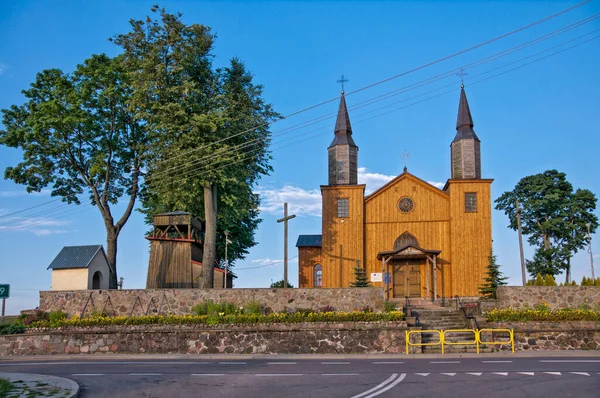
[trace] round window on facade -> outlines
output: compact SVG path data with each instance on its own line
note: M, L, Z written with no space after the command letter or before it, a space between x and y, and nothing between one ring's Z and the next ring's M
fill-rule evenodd
M402 197L398 202L398 208L400 212L407 213L413 211L414 207L414 202L412 198L408 197Z

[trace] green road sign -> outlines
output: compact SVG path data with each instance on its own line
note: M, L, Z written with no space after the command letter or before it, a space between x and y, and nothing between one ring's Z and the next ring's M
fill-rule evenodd
M0 284L0 299L4 299L9 298L10 286L9 284Z

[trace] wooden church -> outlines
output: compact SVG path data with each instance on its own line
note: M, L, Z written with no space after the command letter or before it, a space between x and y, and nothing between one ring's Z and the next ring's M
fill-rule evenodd
M328 149L328 185L321 185L322 203L322 235L300 235L297 244L299 255L299 287L348 287L355 279L354 267L364 267L374 286L383 286L387 298L420 297L435 300L443 297L464 296L479 296L478 287L482 284L492 244L491 225L491 179L483 179L481 174L480 141L473 128L473 122L463 85L461 89L455 138L451 143L451 176L442 190L409 173L404 167L404 172L370 195L365 196L365 185L357 182L358 148L352 136L352 129L343 90L341 97L332 142Z

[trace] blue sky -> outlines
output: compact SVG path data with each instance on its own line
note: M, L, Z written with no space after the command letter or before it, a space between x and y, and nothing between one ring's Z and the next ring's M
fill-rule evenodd
M342 73L350 79L345 91L351 92L506 33L574 5L576 1L420 2L220 2L172 1L160 3L172 11L181 11L185 22L209 25L217 35L214 52L216 66L225 65L231 57L239 56L255 76L255 81L265 86L264 96L284 116L339 95L337 80ZM554 36L467 70L465 84L477 133L481 140L483 177L494 178L492 193L494 199L514 186L520 178L554 168L564 172L575 187L587 188L600 195L598 151L600 147L600 78L597 71L600 60L600 19L594 19ZM450 143L454 136L460 81L455 75L408 90L402 88L489 57L570 25L600 12L599 1L593 1L558 17L485 46L347 97L355 140L359 148L360 179L372 191L402 171L400 155L406 148L411 154L408 171L431 183L444 183L450 174ZM135 1L28 1L0 2L0 109L24 102L21 93L42 69L57 68L69 71L93 53L117 54L118 49L106 39L128 30L129 18L144 19L153 2ZM257 233L258 244L246 259L236 263L237 287L265 287L282 277L283 227L275 221L282 216L284 200L297 217L290 222L290 258L298 255L294 245L298 235L321 233L319 185L327 183L327 148L332 138L337 100L273 125L273 174L262 179L256 189L263 197L263 221ZM7 302L7 314L37 306L37 291L50 288L48 265L64 245L104 244L105 232L98 210L84 207L72 209L55 202L30 211L0 218L0 283L11 283L12 296ZM148 245L143 236L147 228L138 212L125 227L119 239L118 270L126 288L144 288L148 264ZM520 267L516 233L506 228L508 222L504 214L493 211L494 250L512 284L520 284ZM51 200L47 193L32 195L10 181L0 180L0 216ZM584 250L573 258L574 279L590 274L589 256ZM20 152L0 146L0 170L19 162ZM395 91L396 95L353 110L365 101ZM290 261L290 281L297 286L297 261ZM299 130L296 125L322 116L321 121ZM593 236L593 251L600 256L600 238Z

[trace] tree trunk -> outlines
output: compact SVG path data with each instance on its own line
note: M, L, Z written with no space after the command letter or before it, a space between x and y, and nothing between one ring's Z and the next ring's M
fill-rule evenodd
M213 288L214 282L214 269L216 258L216 239L217 217L217 186L214 184L206 184L204 188L205 231L204 236L204 242L202 274L200 286L202 288Z
M566 273L565 271L566 276L565 283L566 284L570 283L571 277L571 270L570 257L568 257L567 260Z
M113 229L107 229L107 257L110 269L109 282L109 289L116 289L117 287L116 257L117 253L117 243L118 233Z

